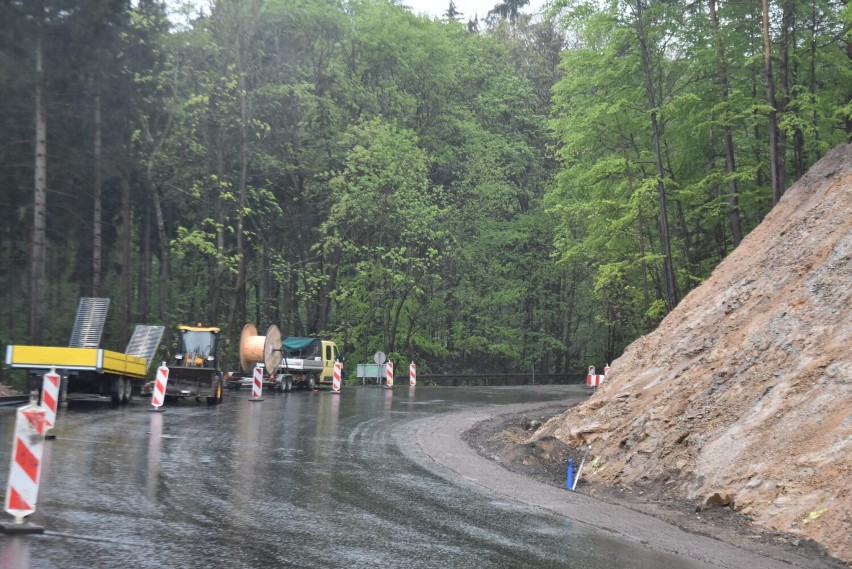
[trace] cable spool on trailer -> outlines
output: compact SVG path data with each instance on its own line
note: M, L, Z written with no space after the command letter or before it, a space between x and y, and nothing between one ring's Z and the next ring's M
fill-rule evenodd
M272 325L268 328L265 336L258 336L256 327L250 323L245 325L241 333L239 357L242 371L247 374L251 374L256 364L263 363L268 374L274 375L282 360L282 344L280 331L276 325Z

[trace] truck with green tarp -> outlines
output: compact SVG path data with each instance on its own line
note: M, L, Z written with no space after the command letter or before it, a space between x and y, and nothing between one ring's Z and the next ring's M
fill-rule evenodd
M281 391L290 391L295 388L303 388L312 390L322 385L331 385L333 381L334 363L342 360L337 347L333 341L323 339L319 337L296 337L292 336L286 338L282 343L282 359L276 374L276 381L281 387Z
M339 350L334 342L317 337L299 337L291 336L280 342L281 362L274 371L269 371L263 363L257 362L245 367L242 374L238 373L227 374L226 381L229 390L239 390L244 387L251 389L254 375L247 370L257 367L261 367L263 388L281 392L289 392L295 389L313 390L322 385L331 385L333 381L334 363L342 360ZM272 343L277 346L277 342Z

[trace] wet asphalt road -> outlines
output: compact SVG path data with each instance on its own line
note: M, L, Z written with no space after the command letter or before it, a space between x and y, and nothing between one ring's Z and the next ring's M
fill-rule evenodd
M46 528L44 535L0 536L0 568L140 568L393 567L407 568L568 567L575 569L626 568L688 568L709 566L695 560L660 551L514 500L496 498L433 471L408 449L405 431L422 420L489 405L560 400L582 391L575 386L441 388L404 386L389 390L372 387L347 387L340 396L325 391L264 394L264 401L252 402L248 391L226 392L223 405L168 404L165 413L147 413L147 399L117 408L103 402L75 402L58 414L55 440L46 442L38 509L30 520ZM0 409L0 471L5 488L14 424L14 407Z

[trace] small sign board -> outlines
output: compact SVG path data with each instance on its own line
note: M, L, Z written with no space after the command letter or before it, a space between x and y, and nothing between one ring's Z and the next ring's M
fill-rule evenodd
M379 351L374 354L374 362L379 365L383 364L386 360L386 355L383 351Z

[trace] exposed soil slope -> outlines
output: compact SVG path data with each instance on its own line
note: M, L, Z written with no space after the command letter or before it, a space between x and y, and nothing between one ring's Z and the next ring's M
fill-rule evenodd
M852 145L841 145L830 152L785 194L780 203L703 284L691 292L654 332L637 340L614 362L604 385L585 403L549 420L531 440L555 437L576 448L592 445L592 463L583 476L595 481L699 502L706 507L729 506L768 530L790 532L823 544L832 555L852 563L852 222Z

